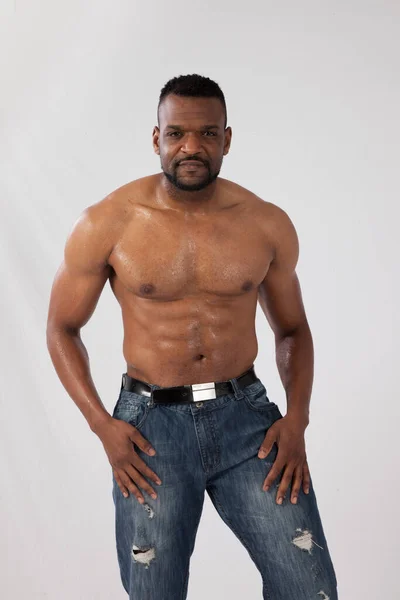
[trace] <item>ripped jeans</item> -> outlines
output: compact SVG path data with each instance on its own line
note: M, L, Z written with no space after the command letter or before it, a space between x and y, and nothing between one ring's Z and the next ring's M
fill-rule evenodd
M126 421L135 426L156 450L156 456L149 456L135 446L136 450L144 461L163 481L159 486L150 481L157 493L155 501L142 489L146 502L141 505L132 493L125 499L113 476L112 495L115 507L115 527L117 555L122 583L131 600L185 600L187 596L190 558L192 554L206 491L220 516L247 550L262 578L263 600L338 600L336 578L324 533L311 479L309 495L300 489L297 504L290 503L290 485L281 506L276 503L276 494L281 474L266 493L261 487L277 455L276 443L267 458L261 459L256 455L268 429L282 415L277 405L268 399L266 389L260 379L240 389L234 377L232 381L234 392L204 402L157 404L150 397L121 389L112 417ZM152 390L161 387L151 384Z

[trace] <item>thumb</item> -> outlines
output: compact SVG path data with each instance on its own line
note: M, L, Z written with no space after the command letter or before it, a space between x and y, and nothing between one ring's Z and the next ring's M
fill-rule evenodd
M258 457L260 458L264 458L269 454L272 449L273 445L276 440L276 436L273 431L270 430L266 435L261 445L258 453Z

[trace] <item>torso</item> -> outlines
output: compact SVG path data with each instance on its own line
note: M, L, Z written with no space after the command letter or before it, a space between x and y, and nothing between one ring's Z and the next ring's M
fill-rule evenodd
M268 218L268 209L273 214L273 207L242 187L218 177L218 184L223 200L219 209L211 214L198 215L160 208L154 198L154 190L161 174L157 174L132 182L111 195L111 201L117 203L120 222L112 252L108 259L111 274L109 280L113 292L121 307L124 329L123 351L129 375L160 386L169 386L225 380L238 376L253 365L258 349L255 327L258 287L266 275L274 252L273 237Z

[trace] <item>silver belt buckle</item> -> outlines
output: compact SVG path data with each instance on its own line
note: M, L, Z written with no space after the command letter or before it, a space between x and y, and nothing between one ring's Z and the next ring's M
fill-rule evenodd
M216 393L215 382L208 382L210 383L191 384L191 388L193 396L193 401L196 402L211 399L216 399Z

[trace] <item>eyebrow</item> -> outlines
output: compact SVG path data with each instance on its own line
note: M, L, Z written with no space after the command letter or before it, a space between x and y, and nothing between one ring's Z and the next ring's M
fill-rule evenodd
M182 130L184 129L180 126L178 125L174 125L170 124L172 125L167 125L166 128L170 128L176 130ZM203 129L219 129L219 126L217 125L206 125L201 128Z

